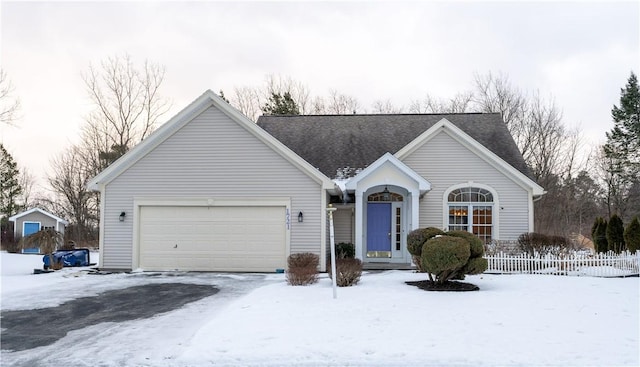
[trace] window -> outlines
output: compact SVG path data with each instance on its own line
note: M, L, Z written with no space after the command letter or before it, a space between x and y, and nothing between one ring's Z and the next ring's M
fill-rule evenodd
M448 230L460 230L472 232L486 243L491 241L492 237L493 221L493 194L488 190L476 187L466 187L453 190L448 194Z

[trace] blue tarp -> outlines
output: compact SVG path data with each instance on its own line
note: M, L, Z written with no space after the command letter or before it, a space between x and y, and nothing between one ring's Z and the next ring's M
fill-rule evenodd
M54 263L62 263L64 267L85 266L90 266L90 257L88 249L75 249L73 250L62 250L56 251L51 254ZM51 266L51 260L49 255L43 256L44 268L47 269Z

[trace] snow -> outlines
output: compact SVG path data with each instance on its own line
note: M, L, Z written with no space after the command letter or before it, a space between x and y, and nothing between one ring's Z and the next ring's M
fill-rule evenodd
M2 364L21 366L385 366L435 365L442 366L528 366L551 365L574 366L636 366L640 364L639 312L640 286L639 278L568 277L547 275L481 275L468 277L467 281L481 287L479 292L426 292L404 282L425 279L425 275L404 271L366 272L357 286L338 289L338 298L333 300L330 280L323 274L317 284L303 287L287 286L283 273L266 275L201 273L195 274L131 274L89 275L81 269L71 268L49 274L31 275L32 269L41 267L40 256L0 253L2 264L2 310L48 307L78 296L153 282L188 282L220 285L221 293L187 305L180 309L145 319L119 323L105 323L74 331L54 344L21 352L2 351Z

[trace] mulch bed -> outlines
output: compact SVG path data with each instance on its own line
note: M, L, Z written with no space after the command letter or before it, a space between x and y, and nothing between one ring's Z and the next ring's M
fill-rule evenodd
M473 284L463 282L455 281L449 281L441 284L441 283L434 282L427 280L422 281L407 281L406 284L415 286L421 289L428 291L478 291L479 287Z

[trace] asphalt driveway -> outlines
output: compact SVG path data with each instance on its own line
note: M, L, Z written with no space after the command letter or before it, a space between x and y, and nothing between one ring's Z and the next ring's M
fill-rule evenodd
M78 298L64 303L58 306L43 309L10 311L2 312L1 316L2 334L1 340L3 350L21 351L51 344L65 336L68 332L104 322L120 322L137 319L146 318L182 307L187 304L218 293L219 289L215 286L209 285L182 283L157 283L136 286L123 289L107 291L96 296Z
M212 296L211 301L205 301L211 307L218 307L228 300L238 297L268 282L262 274L246 274L242 275L214 273L152 273L132 274L128 279L139 283L125 288L104 290L99 293L71 299L52 307L32 309L1 310L1 325L0 342L4 357L9 357L5 353L10 351L17 352L50 345L63 338L70 332L105 322L121 323L131 320L144 319L179 309L190 303Z

